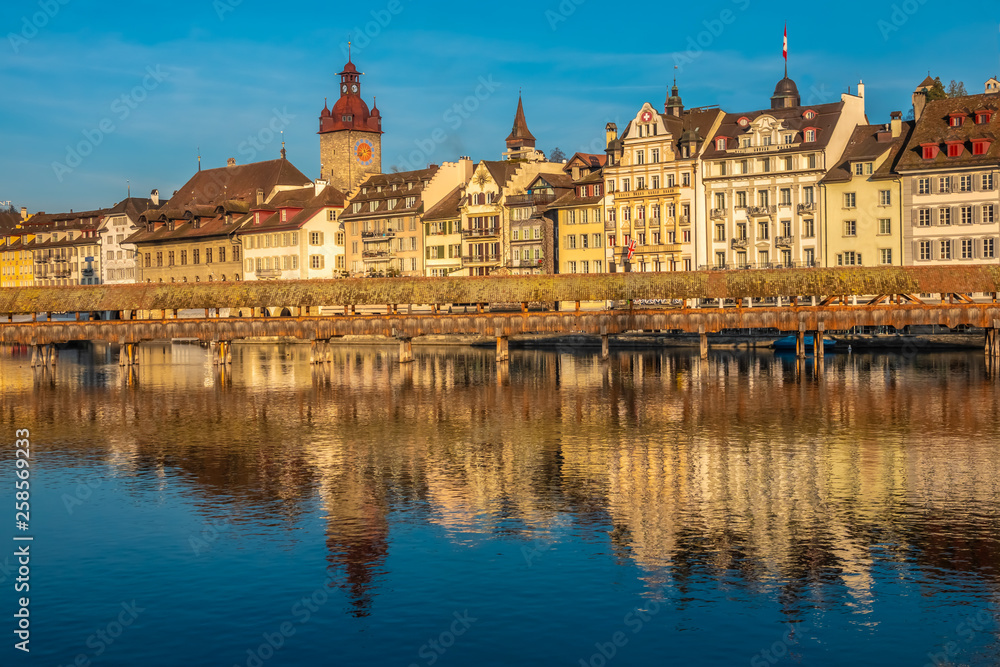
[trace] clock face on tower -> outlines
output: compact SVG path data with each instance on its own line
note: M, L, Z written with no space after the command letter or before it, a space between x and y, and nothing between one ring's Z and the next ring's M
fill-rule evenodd
M652 116L651 112L647 111L646 111L642 113L640 118L644 122L648 122L651 120Z
M374 156L374 151L372 143L367 139L359 139L355 145L355 156L358 163L363 166L367 166L371 164Z
M351 86L351 90L353 93L357 93L358 91L358 85L356 84L352 84Z
M342 92L345 93L346 93L348 88L346 84L345 84L343 85L342 86Z

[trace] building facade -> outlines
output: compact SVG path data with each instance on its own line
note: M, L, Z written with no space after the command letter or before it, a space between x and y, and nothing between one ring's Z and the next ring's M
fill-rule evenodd
M702 172L708 213L706 234L708 266L716 268L744 268L782 266L818 266L824 251L822 237L824 204L820 184L828 169L837 163L856 126L865 122L863 85L858 86L858 95L842 94L840 102L802 105L795 83L786 76L777 84L770 109L741 113L727 113L703 154Z
M903 263L907 265L996 264L1000 238L1000 197L997 192L1000 175L1000 145L996 142L1000 132L1000 92L991 78L983 94L928 101L920 88L914 93L915 127L897 166L902 182L904 230Z
M321 173L319 178L344 193L349 193L369 175L381 173L381 118L379 109L373 104L371 110L361 96L361 75L350 58L340 73L339 97L331 110L325 103L319 119Z
M462 267L461 254L462 242L461 227L461 213L459 209L463 186L458 185L434 206L423 215L425 259L425 275L431 277L446 277L460 271Z
M19 213L13 209L6 211L0 211L0 287L20 287L31 286L34 280L33 273L34 264L31 251L26 247L34 238L34 234L27 232L22 224L31 217L27 212L27 208L22 207Z
M148 199L130 197L123 200L110 209L100 232L102 261L101 265L103 282L107 284L134 283L138 281L140 269L135 246L125 241L141 229L138 221L143 212L158 210L166 201L161 202L158 191L154 189Z
M33 216L23 224L25 231L31 231L35 237L24 246L32 252L34 285L42 286L97 285L101 280L101 242L100 231L109 209L99 209L85 212L52 214L39 213Z

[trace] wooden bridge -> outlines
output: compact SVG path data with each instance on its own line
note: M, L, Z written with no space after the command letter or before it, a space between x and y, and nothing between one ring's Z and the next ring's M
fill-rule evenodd
M732 329L771 328L798 334L798 354L805 355L804 336L811 331L818 351L825 332L863 326L903 327L917 325L969 326L986 330L986 354L1000 359L1000 303L1000 269L1000 265L968 267L804 269L450 278L408 278L124 285L12 288L0 289L0 342L34 346L36 364L54 362L53 344L77 340L102 340L122 345L121 364L136 364L135 344L154 339L193 338L215 344L215 363L229 363L231 341L259 337L290 337L313 341L315 362L327 360L326 347L332 338L361 334L390 336L400 340L400 362L412 361L412 338L431 334L471 334L497 337L497 361L508 360L508 337L515 334L583 332L602 336L602 356L608 356L609 335L645 331L681 331L701 334L702 355L707 354L707 334ZM75 321L52 320L51 313L76 313ZM177 317L180 311L197 312L199 317Z

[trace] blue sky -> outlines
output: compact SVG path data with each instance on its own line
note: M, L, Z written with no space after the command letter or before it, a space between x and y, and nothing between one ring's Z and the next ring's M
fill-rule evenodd
M827 3L766 3L759 0L707 0L696 3L652 3L614 8L594 0L542 0L501 3L417 3L412 0L378 0L372 3L259 2L255 0L183 0L167 5L85 3L78 0L6 0L0 12L6 35L0 43L0 80L6 93L0 116L4 139L0 170L0 200L50 212L110 206L125 196L127 178L135 195L147 195L154 186L167 197L196 171L199 146L204 168L222 166L230 156L242 163L279 156L280 136L271 138L272 129L283 129L290 161L311 178L319 172L318 117L326 97L334 101L348 35L354 31L354 60L361 71L364 99L376 94L383 117L383 167L421 167L467 154L476 159L498 159L522 88L528 124L543 151L600 151L605 122L625 123L646 100L661 108L675 69L686 106L719 105L730 112L763 108L782 73L781 42L784 21L789 29L789 71L805 100L832 101L863 78L870 122L887 122L890 110L909 110L911 90L927 73L964 81L969 92L981 92L984 80L1000 72L1000 8L994 0L955 5L937 0L839 2L832 12ZM430 139L440 128L446 137L440 144ZM465 104L466 113L447 112L456 104Z

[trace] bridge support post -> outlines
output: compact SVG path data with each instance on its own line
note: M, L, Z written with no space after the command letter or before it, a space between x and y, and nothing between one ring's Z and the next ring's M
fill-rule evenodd
M824 340L825 324L820 322L814 336L814 362L817 372L821 372L823 369L825 361L824 356Z
M797 357L801 358L806 356L805 333L805 323L800 322L798 331L796 337L796 353Z
M33 368L37 367L41 365L41 355L40 346L36 344L32 344L31 347L32 351L32 355L30 365Z
M707 334L704 325L699 326L700 352L700 359L707 359L708 355L709 347L708 343Z
M504 335L498 326L495 331L496 335L496 361L499 363L509 361L509 340L508 336Z
M58 350L54 344L50 344L46 346L46 365L54 367L56 365L58 358Z
M1000 359L1000 320L994 320L991 327L986 329L986 356L991 359Z
M412 338L400 338L400 357L399 359L400 363L411 363L414 361L412 347Z
M601 325L601 354L600 358L602 361L606 361L610 359L609 346L609 336L606 325Z

